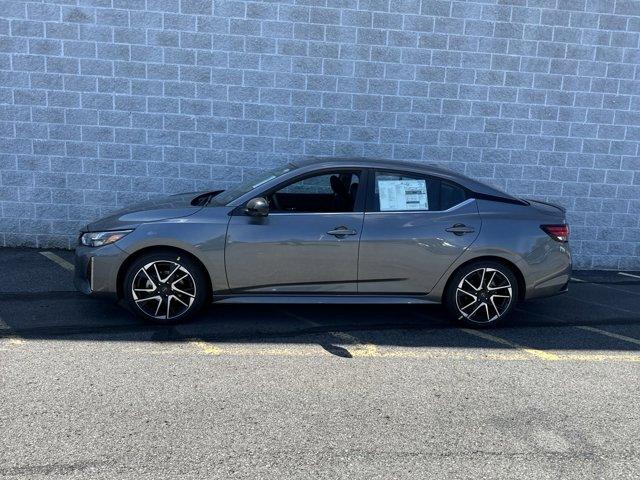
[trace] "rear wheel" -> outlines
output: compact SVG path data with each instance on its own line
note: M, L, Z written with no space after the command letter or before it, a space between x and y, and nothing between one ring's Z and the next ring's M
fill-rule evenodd
M188 257L169 251L151 253L144 255L132 263L126 274L123 288L126 300L133 312L143 319L157 323L170 324L182 322L190 318L200 310L206 301L208 294L208 285L205 274L200 266Z
M517 301L518 295L518 287L517 280L511 270L501 263L489 261L478 261L465 266L457 271L451 279L445 293L444 302L452 318L463 325L476 328L482 328L492 326L504 320L512 311Z

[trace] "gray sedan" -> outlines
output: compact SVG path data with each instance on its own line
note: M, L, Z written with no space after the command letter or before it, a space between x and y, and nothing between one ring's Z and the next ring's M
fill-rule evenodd
M516 302L566 292L572 266L568 242L569 231L563 208L545 202L520 199L456 173L421 164L358 159L320 160L283 166L226 190L175 195L130 207L88 225L81 233L76 253L75 284L80 291L94 295L108 295L125 300L133 312L147 320L164 323L179 322L191 317L208 302L243 303L303 302L308 303L444 303L453 319L468 326L481 327L497 324L513 310Z

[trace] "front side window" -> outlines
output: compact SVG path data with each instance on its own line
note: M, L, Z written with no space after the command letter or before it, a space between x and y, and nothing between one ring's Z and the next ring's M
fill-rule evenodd
M256 176L253 176L234 186L229 188L213 198L213 204L222 205L226 205L252 190L267 182L291 171L296 166L288 165L287 166L279 167L262 173Z
M448 209L465 200L466 196L465 190L460 187L435 178L417 174L376 171L374 177L374 193L371 208L367 207L368 211L383 212L422 211L439 211Z
M361 176L358 171L338 171L336 172L325 172L300 179L286 185L267 195L270 211L274 212L307 213L353 212L355 208L357 195Z

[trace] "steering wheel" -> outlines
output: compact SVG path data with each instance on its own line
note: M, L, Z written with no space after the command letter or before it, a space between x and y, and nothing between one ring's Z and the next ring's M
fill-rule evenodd
M282 209L277 199L277 193L273 193L271 196L271 199L277 211L282 211Z

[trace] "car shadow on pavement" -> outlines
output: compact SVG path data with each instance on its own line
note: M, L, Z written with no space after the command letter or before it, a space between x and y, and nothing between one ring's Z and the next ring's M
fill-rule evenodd
M503 325L483 331L501 341L492 342L464 331L449 322L442 307L435 305L280 305L214 304L208 307L193 322L174 326L154 325L140 321L121 305L109 300L85 297L72 288L71 274L36 251L27 249L4 249L0 258L1 267L20 271L11 283L6 278L0 282L0 339L16 337L33 339L150 342L185 342L196 338L205 342L259 344L264 343L317 344L334 355L347 358L352 355L344 345L355 342L393 347L504 348L510 344L544 350L607 350L640 351L640 279L611 272L575 272L568 294L519 304L509 320ZM59 251L59 255L71 261L71 252Z
M481 338L466 334L447 320L444 310L440 306L389 305L211 305L193 322L173 326L157 325L141 322L123 306L112 301L88 298L74 292L47 292L6 294L0 295L0 338L46 339L75 341L184 342L196 338L203 342L258 344L274 343L299 344L317 344L333 355L348 358L352 355L342 344L357 342L393 347L505 348L504 344L483 342ZM573 297L574 294L520 304L506 324L482 331L515 344L543 350L607 350L640 351L640 317L619 301L613 306L608 306L587 294ZM349 335L336 338L336 332ZM637 339L637 343L620 339ZM585 285L580 285L577 289L585 290ZM601 334L598 329L612 335Z

